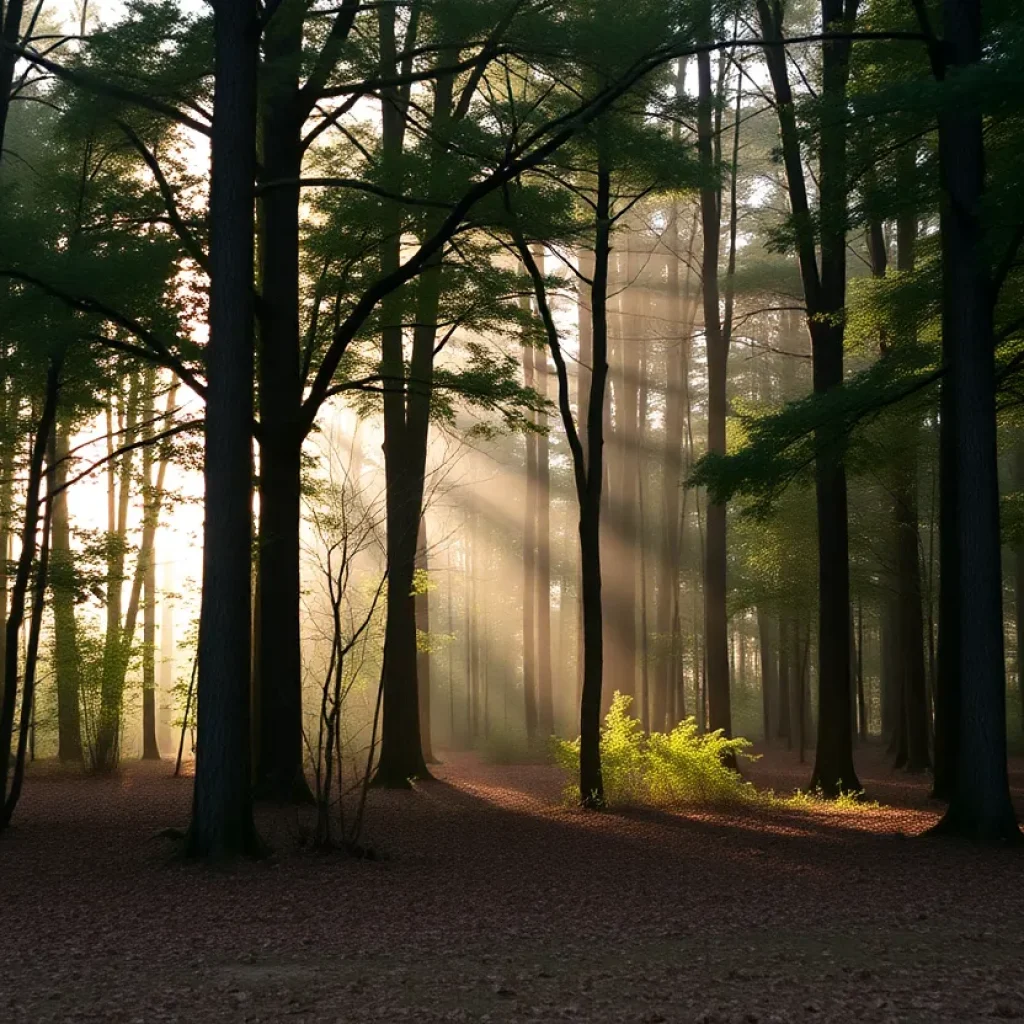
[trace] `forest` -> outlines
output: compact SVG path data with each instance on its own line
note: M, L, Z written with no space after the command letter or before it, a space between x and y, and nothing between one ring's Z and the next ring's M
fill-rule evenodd
M57 0L0 0L0 932L24 945L2 953L11 1020L338 1020L939 1021L1022 1017L1020 816L1024 805L1024 225L1024 11L1016 0Z

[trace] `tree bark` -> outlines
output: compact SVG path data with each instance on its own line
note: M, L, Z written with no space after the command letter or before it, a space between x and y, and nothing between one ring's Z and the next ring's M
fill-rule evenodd
M938 830L972 838L1018 840L1020 835L1008 785L1003 623L995 396L993 293L982 210L985 181L984 125L980 110L961 96L941 110L939 122L940 212L943 282L943 347L953 411L948 469L955 472L951 490L960 513L953 528L958 557L952 576L943 565L943 590L953 583L957 593L959 634L957 638L958 699L955 709L958 743L955 780L948 809ZM982 17L980 0L943 0L944 54L950 69L969 70L982 62Z
M211 145L210 244L210 293L204 476L206 504L198 670L198 739L192 814L186 847L192 857L219 859L260 853L261 846L252 818L250 724L252 503L253 331L253 198L260 29L257 9L244 0L217 0L214 9L215 88Z
M813 352L813 388L818 395L843 385L843 313L846 287L847 161L846 91L849 74L850 39L826 39L822 44L823 97L828 101L820 125L818 187L820 199L818 239L809 203L785 51L782 45L765 46L764 52L775 94L786 175ZM841 453L831 448L824 436L819 435L815 463L815 480L818 532L818 581L819 599L818 670L819 706L816 755L810 786L831 798L842 791L859 791L860 785L854 766L850 692L849 563L846 475ZM823 32L854 23L858 0L821 0ZM783 8L779 0L758 0L757 7L764 37L775 44L783 41ZM820 265L815 243L820 243Z
M704 327L708 369L708 452L717 455L725 454L727 400L726 395L728 343L722 328L718 269L721 223L721 189L714 179L720 170L715 161L713 118L713 95L709 52L698 54L698 152L704 182L700 194L703 241L702 276ZM726 506L708 498L706 523L704 588L705 602L705 649L709 719L709 728L732 735L728 625L726 605L727 589Z
M12 737L19 685L19 638L24 620L26 600L37 552L44 460L56 419L62 359L59 355L50 359L47 372L45 396L31 447L20 552L10 597L10 605L5 625L6 640L2 699L0 699L0 801L0 833L6 828L14 812L20 790L20 779L24 766L24 738L28 725L27 717L31 708L31 680L26 678L22 696L22 716L13 784L8 790L9 771L12 759ZM49 527L49 515L45 525Z

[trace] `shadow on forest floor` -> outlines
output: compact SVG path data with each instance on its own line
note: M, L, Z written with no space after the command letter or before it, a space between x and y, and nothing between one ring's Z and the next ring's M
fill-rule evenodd
M905 1022L977 1021L1024 1016L1024 857L1008 851L893 836L922 830L939 812L927 799L927 781L890 772L882 751L859 750L857 763L869 795L893 806L834 814L825 810L683 811L624 810L594 816L563 805L559 770L546 765L488 765L473 755L446 754L435 779L404 793L371 792L367 836L389 859L370 863L294 851L305 812L259 808L259 827L278 849L276 860L215 873L167 862L168 845L152 836L187 819L192 780L170 778L170 764L130 764L115 778L96 780L34 765L14 827L0 842L0 977L0 1020L13 1024L154 1022L258 1024L483 1021L697 1022ZM748 768L752 780L784 794L806 781L809 768L775 750ZM1019 799L1024 775L1018 761L1012 774Z

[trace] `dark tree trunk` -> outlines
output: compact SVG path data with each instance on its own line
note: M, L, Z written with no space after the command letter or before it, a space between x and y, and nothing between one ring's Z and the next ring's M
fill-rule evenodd
M54 624L54 670L56 681L58 709L58 757L63 762L80 763L83 759L80 712L81 668L75 608L75 575L74 554L71 547L67 494L69 433L67 422L59 420L56 427L54 485L50 571Z
M728 344L721 323L718 272L721 227L720 188L713 180L718 170L715 160L713 118L713 96L709 52L698 54L698 148L702 173L705 178L700 197L703 238L702 276L704 324L708 369L708 453L724 454L726 435L726 395ZM705 649L709 719L709 728L731 735L729 646L726 602L727 594L726 506L708 499L704 584L705 608Z
M210 294L205 445L205 510L203 575L198 666L198 738L192 817L186 845L189 855L213 860L255 854L261 850L252 815L250 727L251 598L253 357L253 189L256 168L257 74L260 32L257 9L243 0L217 0L214 10L215 89L211 148L210 239Z
M3 13L3 22L0 28L4 45L0 45L0 162L2 162L5 151L4 146L15 68L19 59L13 48L20 39L21 23L24 12L24 0L9 0Z
M780 45L765 47L764 53L775 93L785 167L813 353L813 387L818 395L843 385L843 314L846 285L847 122L846 97L851 42L848 38L822 42L823 111L821 115L818 176L820 265L816 249L815 222L808 200L785 49ZM818 532L819 589L818 680L819 694L817 748L811 786L827 796L861 789L854 767L850 687L849 566L846 475L841 454L820 437L816 454L815 473ZM851 25L856 17L857 0L821 0L823 31ZM781 3L758 0L757 6L763 34L768 41L783 41L783 9Z
M953 530L959 556L952 576L943 565L943 589L954 583L958 601L957 667L960 692L954 715L958 728L956 776L947 813L937 829L973 838L1019 840L1020 834L1008 786L1002 593L996 429L993 307L993 283L989 269L982 205L985 183L984 128L982 114L960 95L954 104L949 98L940 115L939 128L943 286L943 346L953 410L952 439L946 469L956 472L951 489L960 511ZM980 0L944 0L944 54L950 68L970 70L982 61Z
M584 807L599 808L604 807L604 791L600 755L600 725L603 677L603 636L600 549L600 518L603 475L604 411L608 364L607 294L611 220L611 174L599 158L594 273L591 290L593 355L586 430L588 455L584 481L577 470L577 488L580 505L579 532L580 536L584 611L584 675L580 724L580 798Z
M259 629L254 638L259 686L255 787L256 797L282 802L310 802L312 798L303 768L300 606L301 454L302 449L299 281L300 194L298 184L281 184L262 192L259 209L259 283L260 287L258 368L260 425L258 569ZM301 132L304 120L299 101L299 77L302 54L303 16L301 6L285 0L269 23L264 38L263 76L266 81L260 112L262 182L297 182L302 168Z
M5 656L2 699L0 705L0 832L7 827L17 804L24 764L25 744L31 708L33 680L26 675L22 689L21 719L12 786L8 788L9 772L12 760L13 729L19 686L19 639L25 615L26 600L36 557L46 450L51 443L56 417L60 385L61 357L51 357L47 372L45 397L31 446L20 552L10 596L10 606L5 625ZM37 593L37 606L41 612L43 594L41 585ZM45 519L45 529L50 527L49 511ZM44 546L48 552L49 541L45 537ZM41 565L44 581L46 567Z
M596 198L596 226L591 294L592 356L585 433L577 430L570 402L568 374L556 326L546 298L543 275L521 235L516 238L519 254L531 277L558 378L558 406L570 447L579 514L584 643L584 672L580 717L580 801L585 808L598 809L605 805L600 752L600 728L602 701L603 637L600 525L603 476L604 418L605 395L608 373L608 333L607 304L611 225L611 174L599 140Z

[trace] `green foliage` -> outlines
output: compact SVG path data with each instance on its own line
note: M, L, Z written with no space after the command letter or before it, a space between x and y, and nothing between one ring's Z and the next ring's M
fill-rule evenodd
M663 806L680 805L726 805L755 802L758 798L756 789L725 763L728 757L754 759L749 752L751 744L744 738L726 738L720 730L701 734L694 718L688 718L668 733L644 733L641 723L629 713L633 698L616 692L601 731L600 749L606 800L610 806L637 805ZM556 739L553 743L554 758L570 777L567 793L574 801L578 796L579 742Z

